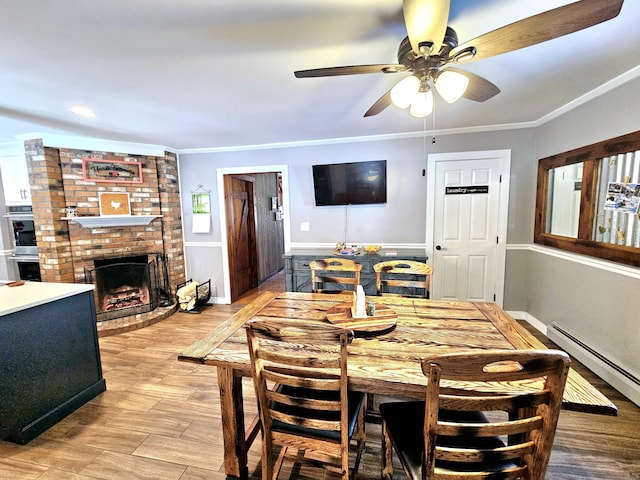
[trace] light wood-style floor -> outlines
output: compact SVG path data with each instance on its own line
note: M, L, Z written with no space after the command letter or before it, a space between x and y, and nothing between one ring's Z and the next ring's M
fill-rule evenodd
M263 290L284 288L283 277L280 273L234 304L206 307L200 315L180 313L144 329L100 339L103 370L108 390L25 446L0 441L0 480L139 480L224 480L219 401L215 368L176 361L176 356L181 350L209 332ZM574 363L576 368L618 405L619 416L609 417L562 411L547 479L560 480L619 480L640 479L640 409L581 366ZM380 479L380 425L368 424L367 446L358 479ZM296 469L286 465L279 477L309 480L323 477L322 470L311 467ZM258 440L252 448L249 467L252 479L260 479ZM249 380L245 384L246 397L252 396L252 385ZM248 417L255 415L255 404L246 411ZM396 478L402 478L401 471L397 471Z

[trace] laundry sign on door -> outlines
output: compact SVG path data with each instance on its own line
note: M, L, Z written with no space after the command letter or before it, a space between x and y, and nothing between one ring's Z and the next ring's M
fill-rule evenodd
M489 185L475 185L473 186L451 186L445 187L445 195L454 195L477 194L485 194L489 193Z

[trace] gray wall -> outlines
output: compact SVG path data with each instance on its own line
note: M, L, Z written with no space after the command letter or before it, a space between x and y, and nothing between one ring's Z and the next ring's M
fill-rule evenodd
M411 138L376 140L324 145L310 145L271 149L185 154L180 154L180 176L184 215L187 267L188 275L201 281L211 278L214 291L221 297L223 291L221 237L218 221L219 216L216 168L277 165L287 165L289 170L291 241L294 246L334 245L345 238L345 215L348 215L347 242L357 244L370 243L403 246L424 246L426 238L426 177L422 177L422 170L426 168L422 135ZM431 135L428 136L428 153L507 149L512 151L511 181L508 232L508 243L528 243L533 235L531 206L535 193L534 130L529 128L484 133L457 135L439 135L435 145L431 145ZM316 164L374 160L387 159L388 201L386 205L338 207L316 207L314 203L311 165ZM210 234L191 234L190 194L199 184L211 190L213 230ZM300 230L300 222L309 222L310 230L306 232Z
M548 255L542 250L527 253L526 300L524 310L546 325L558 322L571 331L576 337L611 361L640 378L640 268L622 268L610 262L595 262L591 265ZM537 157L542 158L558 153L594 143L638 130L640 126L640 109L628 107L634 105L640 94L640 80L636 79L554 120L547 123L536 129L536 141Z

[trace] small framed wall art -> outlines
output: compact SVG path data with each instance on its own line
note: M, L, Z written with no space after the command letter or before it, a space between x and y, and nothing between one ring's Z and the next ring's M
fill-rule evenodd
M89 158L82 158L83 172L83 177L84 181L97 182L124 183L143 183L142 172L142 164L138 162L93 159Z
M100 192L99 197L100 216L115 215L131 215L130 203L129 198L129 193L111 192Z
M195 214L211 214L210 197L210 193L192 193L192 212Z

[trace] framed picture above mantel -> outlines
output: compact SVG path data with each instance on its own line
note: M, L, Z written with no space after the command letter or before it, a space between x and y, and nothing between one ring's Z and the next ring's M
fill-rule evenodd
M95 159L91 158L82 158L83 177L84 181L97 182L120 183L128 183L135 184L143 182L142 171L142 164L139 162Z
M116 215L131 215L129 193L111 192L99 192L99 202L100 214L101 216Z

